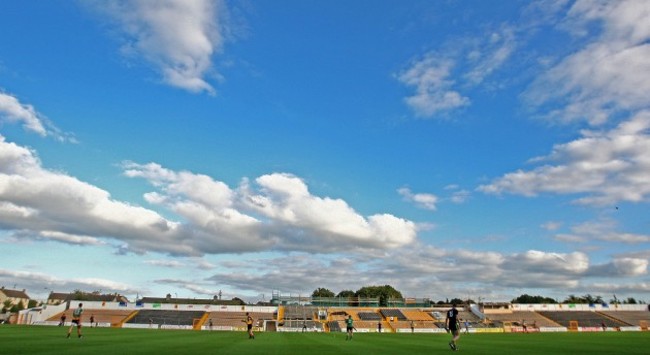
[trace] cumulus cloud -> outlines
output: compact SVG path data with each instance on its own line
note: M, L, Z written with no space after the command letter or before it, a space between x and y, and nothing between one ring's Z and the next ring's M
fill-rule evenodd
M260 176L253 183L247 178L236 189L232 189L222 182L216 181L207 176L188 172L174 172L155 164L145 164L125 163L125 176L147 179L160 190L146 195L148 201L168 208L192 223L193 227L208 235L229 240L251 250L277 249L288 250L306 250L321 251L347 249L351 247L368 248L391 248L410 243L415 239L417 232L415 223L387 214L377 214L366 217L359 214L341 199L324 198L312 195L303 180L291 174L277 173ZM215 252L208 244L204 243L203 250Z
M633 277L647 274L648 264L649 263L648 259L632 258L614 258L611 262L592 266L589 273L590 276L601 277Z
M147 0L127 0L119 2L99 3L99 8L107 13L118 22L121 30L125 35L124 52L139 55L155 66L162 76L165 83L194 93L203 92L215 94L214 88L205 78L210 75L218 77L212 70L212 56L222 49L224 41L224 28L221 22L225 4L219 1L201 0L191 1L177 0L151 1Z
M394 248L408 244L415 240L418 228L415 223L389 214L360 215L343 200L311 195L304 181L290 174L272 174L261 176L252 185L246 178L235 190L205 175L183 171L175 172L155 164L124 163L124 174L129 177L147 179L157 190L144 195L149 203L163 207L174 213L181 221L169 220L153 210L112 199L107 191L60 172L44 169L35 152L5 140L0 135L0 228L38 238L83 245L97 245L114 240L123 249L140 253L151 251L180 255L195 255L272 250L301 250L321 252L355 249L361 250Z
M533 82L524 95L528 102L540 109L548 118L562 122L584 120L595 126L605 123L617 114L648 108L650 100L645 93L650 92L650 25L650 3L642 0L614 1L603 1L576 1L568 15L565 26L575 33L585 35L594 24L600 25L602 30L599 36L582 49L564 58Z
M527 196L533 196L542 193L586 195L577 199L576 203L601 205L612 204L618 201L642 202L647 200L650 195L650 182L647 178L650 174L650 160L647 153L650 149L650 111L641 111L629 120L620 124L612 130L596 131L583 131L581 138L565 144L556 145L550 155L533 160L534 162L553 161L556 165L546 164L529 171L519 170L505 175L489 184L479 186L478 191L494 194L509 193Z
M438 202L438 198L436 195L427 193L414 193L408 188L404 187L398 189L397 192L402 196L405 201L413 203L420 208L436 211L436 203Z
M512 288L535 290L545 289L554 291L558 289L574 292L578 290L589 290L591 279L596 277L600 279L626 277L631 278L645 276L647 267L647 260L636 258L618 257L601 264L592 264L586 254L581 252L559 253L534 250L512 254L489 251L475 251L460 249L449 249L420 244L388 251L379 258L350 254L343 257L323 257L315 258L311 255L298 253L265 258L243 259L239 262L222 264L223 270L207 279L219 285L229 285L236 289L249 289L260 293L268 290L268 284L273 284L279 290L296 294L308 294L318 287L325 287L337 293L342 290L355 290L361 286L390 284L407 295L422 297L451 297L472 295L495 296L507 288L511 293ZM354 279L349 278L350 273L356 275ZM310 270L320 270L316 274Z

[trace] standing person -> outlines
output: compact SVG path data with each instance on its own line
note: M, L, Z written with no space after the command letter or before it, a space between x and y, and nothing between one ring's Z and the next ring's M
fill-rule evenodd
M209 330L212 330L213 328L213 322L211 318L209 320Z
M346 335L346 340L352 340L353 334L353 330L355 329L353 325L353 320L351 315L350 314L346 320L345 319L346 325L346 330L347 334Z
M464 324L465 330L465 334L468 334L469 332L469 324L470 324L468 320L466 319L465 318Z
M90 326L92 329L93 325L95 319L94 318L94 314L91 314L90 319Z
M411 332L414 333L415 326L414 321L411 321L410 324Z
M78 308L75 309L72 314L73 319L72 320L71 325L69 329L67 334L67 338L69 338L71 334L73 328L76 324L77 329L77 333L79 338L82 338L81 329L82 324L81 319L84 310L83 309L83 304L79 302Z
M446 312L446 326L452 334L452 339L449 343L450 348L455 351L458 350L457 343L460 336L460 332L459 329L460 327L458 319L458 311L456 308L456 304L452 304L452 308Z
M522 320L522 324L523 332L527 333L528 332L527 327L526 321L524 320Z
M65 323L66 317L65 313L61 315L59 326L65 326Z
M254 339L255 337L253 331L253 325L254 321L252 317L250 316L248 312L246 314L246 319L241 321L246 323L249 337L249 339Z
M382 331L382 324L380 320L378 323L378 332L381 333Z

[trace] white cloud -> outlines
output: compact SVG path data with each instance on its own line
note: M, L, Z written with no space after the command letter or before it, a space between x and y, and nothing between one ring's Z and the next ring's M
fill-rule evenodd
M589 275L596 277L632 277L646 275L649 261L647 259L629 258L615 258L609 263L598 265L594 265L590 270Z
M613 243L620 243L633 244L650 243L650 235L646 234L641 234L620 232L616 230L617 224L614 220L606 219L597 221L584 223L573 226L571 229L572 234L561 234L556 236L557 241L558 240L569 242L584 242L598 240Z
M605 279L610 278L617 280L622 276L632 278L646 276L647 260L621 257L602 264L591 264L587 255L581 252L559 253L531 250L521 253L508 254L498 252L442 249L428 245L416 245L388 251L379 258L352 254L341 257L323 257L315 258L310 254L297 253L262 259L257 258L249 260L244 258L238 263L225 263L220 266L225 269L208 279L218 285L228 285L237 289L249 289L258 292L267 292L269 284L273 284L276 289L297 294L308 294L318 287L325 287L337 293L342 290L355 290L363 286L389 284L407 296L430 297L452 297L472 295L493 296L505 290L512 297L512 288L528 290L564 290L568 292L575 290L589 290L591 278ZM350 273L357 276L353 279L349 278Z
M511 56L516 49L515 34L513 28L505 27L498 31L492 32L487 40L482 43L471 51L468 57L470 66L470 70L464 74L464 78L472 85L478 85L487 77L503 66L503 65Z
M36 133L42 136L46 136L47 132L39 116L40 116L36 111L33 106L20 103L16 97L0 92L0 124L4 121L11 123L20 121L25 129Z
M125 52L138 54L154 65L159 70L167 84L193 92L206 92L213 95L216 91L206 79L208 75L218 76L212 71L212 56L221 50L224 40L221 12L226 10L221 1L199 0L192 1L176 0L152 1L148 0L128 0L123 2L100 3L100 8L117 20L126 36Z
M167 207L192 223L194 227L205 233L236 241L254 250L269 248L323 251L355 247L390 248L407 244L415 239L417 228L414 223L388 214L379 214L366 217L361 216L341 199L323 198L311 195L305 182L293 175L277 173L261 176L255 180L256 186L252 185L248 179L244 179L236 190L231 189L225 184L203 175L186 172L174 172L155 164L140 165L132 163L125 163L125 174L130 177L143 177L160 189L160 193L147 194L147 200Z
M577 1L569 12L566 27L578 33L589 33L588 28L596 22L602 25L600 36L580 50L565 58L542 75L528 88L525 97L533 105L546 112L545 117L562 122L584 120L595 126L605 123L617 114L648 108L650 104L650 98L645 93L650 92L650 25L650 2L642 0L630 0L628 1Z
M457 39L446 50L430 51L420 58L411 62L408 67L396 75L397 80L407 86L415 89L415 94L404 99L407 105L415 112L416 116L424 118L436 117L471 104L470 98L461 91L481 84L503 66L512 55L516 47L515 30L507 26L503 26L498 30L492 31L488 35L470 39Z
M551 155L534 160L538 162L548 160L557 162L557 165L544 165L529 171L520 170L505 175L489 184L479 186L478 190L488 193L500 194L505 192L527 196L534 196L540 193L571 194L582 194L587 196L579 198L575 202L582 204L606 205L621 201L641 202L647 200L650 195L650 160L647 153L650 149L650 111L641 111L628 121L611 130L602 132L582 131L583 137L565 144L556 145Z
M49 136L61 142L78 143L73 134L69 133L63 132L53 124L45 117L34 109L33 105L22 103L14 96L0 91L0 128L3 124L10 123L16 123L21 124L25 130L35 133L43 137Z
M122 282L98 278L73 278L65 279L48 274L39 272L0 269L0 284L6 285L15 283L15 280L20 280L20 287L28 290L29 297L36 297L30 292L39 292L37 290L48 290L58 292L71 292L78 289L83 290L100 290L104 293L111 293L115 292L125 294L138 293L138 289L131 285ZM50 292L44 292L44 296Z
M561 228L562 224L561 222L553 221L549 221L539 226L542 228L548 231L553 231L557 230Z
M448 197L448 200L455 204L461 204L465 202L470 198L471 194L471 192L464 189L462 189L457 185L453 184L451 185L445 186L444 190L451 191L451 195L452 196Z
M405 245L415 240L418 228L415 223L389 214L377 214L365 217L359 214L341 199L323 198L312 195L301 179L289 174L268 174L255 179L257 186L251 186L246 180L235 190L205 175L172 171L155 164L140 165L133 163L124 163L125 176L148 179L158 190L145 195L146 201L166 208L181 218L183 222L172 221L151 210L111 199L108 192L63 173L50 171L43 168L35 152L8 142L0 135L0 227L40 238L78 244L97 244L112 240L120 241L122 252L128 250L141 253L151 251L181 255L196 255L268 250L305 250L321 252L356 249L360 250L393 248Z
M470 101L469 98L463 96L457 91L452 88L454 84L454 80L450 79L451 74L451 70L454 65L452 60L437 57L430 53L422 59L414 62L411 66L399 74L397 78L402 83L408 86L415 88L415 95L404 98L407 105L412 108L418 117L431 117L443 112L469 105Z
M413 203L420 208L435 211L436 209L436 204L438 201L438 197L435 195L427 193L414 193L408 188L404 187L398 189L397 192L402 196L405 201Z
M158 266L170 268L179 268L187 266L183 263L177 260L145 260L144 263L150 265L154 266Z

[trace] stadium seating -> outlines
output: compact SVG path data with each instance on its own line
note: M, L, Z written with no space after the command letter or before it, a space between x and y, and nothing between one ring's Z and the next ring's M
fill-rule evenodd
M628 326L629 324L605 316L599 313L591 311L540 311L539 313L543 316L565 327L570 328L571 326L571 321L577 322L579 327L600 327L602 323L607 327L615 327Z
M91 310L85 309L82 321L84 323L90 323L90 317L93 316L95 324L104 324L108 323L112 326L117 326L133 312L135 311L130 310L103 310L91 309ZM66 315L66 323L68 324L72 319L72 315L73 309L69 309L48 319L48 321L60 321L61 316L64 314Z
M650 311L600 311L598 312L609 318L612 318L620 321L634 326L639 326L644 320L648 324L650 324Z
M358 316L360 320L367 321L374 321L378 321L382 320L382 316L379 314L375 312L358 312Z
M407 319L407 320L411 321L434 321L434 319L429 313L418 310L403 310L405 309L401 310L401 311Z
M284 306L283 319L288 320L310 320L315 319L315 315L317 314L318 309L317 307L303 306L294 305Z
M547 318L536 312L530 311L513 311L506 313L493 313L487 315L488 319L493 322L504 323L509 322L515 325L520 325L521 322L525 320L527 325L531 326L544 327L559 327L559 324Z
M130 324L145 324L166 325L172 325L193 326L194 319L201 319L205 313L204 311L188 311L166 310L140 310L135 316L126 322Z
M215 312L210 312L207 317L207 319L212 320L213 326L222 327L230 327L237 328L246 326L242 321L246 319L246 312L229 312L217 311ZM249 312L249 314L255 321L254 326L261 326L263 321L268 320L274 320L274 316L273 313L254 312Z
M390 320L390 319L402 321L406 321L407 319L405 315L398 309L381 309L380 312L382 316L386 319Z

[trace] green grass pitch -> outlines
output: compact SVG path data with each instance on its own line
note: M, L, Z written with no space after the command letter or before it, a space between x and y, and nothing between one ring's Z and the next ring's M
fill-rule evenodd
M0 354L90 354L94 355L111 354L320 354L439 354L452 353L448 345L450 338L449 334L391 334L357 333L352 341L346 341L344 333L258 333L255 340L249 340L245 332L223 332L94 328L83 328L84 339L77 339L74 332L70 339L66 338L67 327L0 325ZM597 333L463 334L459 342L459 353L472 354L650 354L650 332L608 332Z

